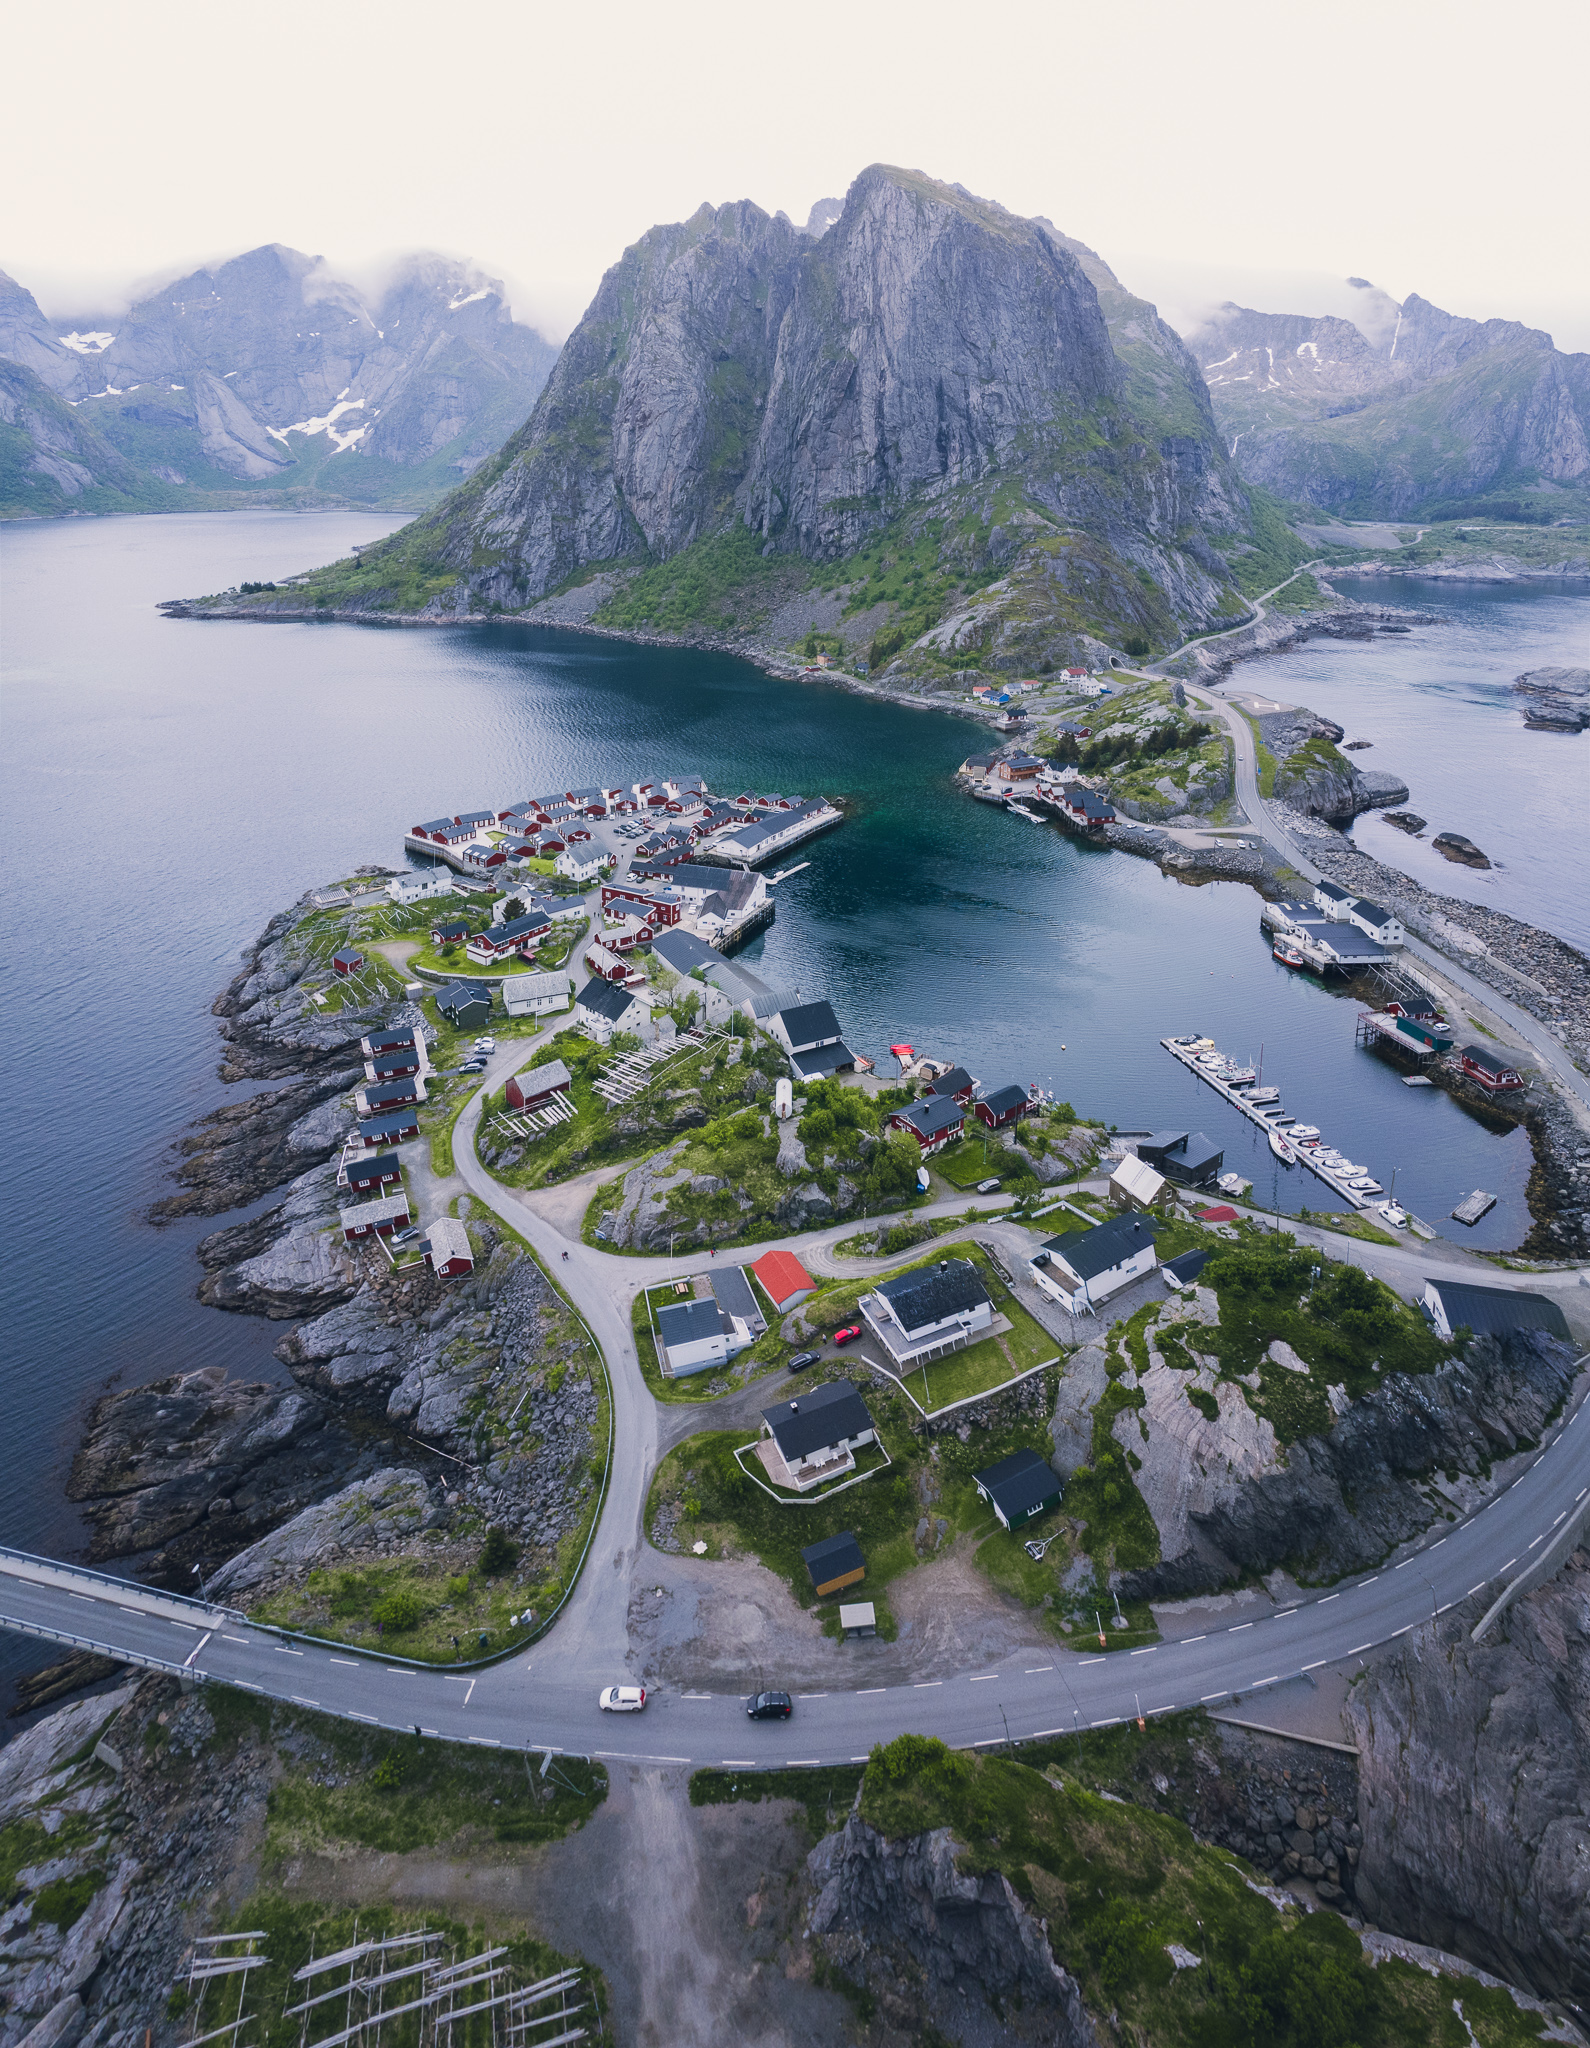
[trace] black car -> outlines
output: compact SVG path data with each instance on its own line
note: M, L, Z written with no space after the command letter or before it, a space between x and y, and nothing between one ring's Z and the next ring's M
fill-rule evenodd
M788 1369L792 1371L798 1371L809 1367L819 1361L819 1353L810 1350L800 1352L792 1356L788 1362Z
M789 1718L792 1713L792 1700L788 1693L780 1691L762 1691L751 1696L747 1709L749 1718L767 1720Z

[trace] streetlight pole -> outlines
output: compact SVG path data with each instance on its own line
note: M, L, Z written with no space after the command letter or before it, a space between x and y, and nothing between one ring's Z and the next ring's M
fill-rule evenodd
M192 1573L199 1578L202 1601L205 1605L209 1605L201 1561L196 1563L192 1567Z

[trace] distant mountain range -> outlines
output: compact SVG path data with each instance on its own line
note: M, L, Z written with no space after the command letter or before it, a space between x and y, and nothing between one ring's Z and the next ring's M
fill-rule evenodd
M1545 520L1584 516L1590 508L1590 355L1560 353L1546 333L1506 320L1477 321L1449 315L1415 294L1399 304L1364 280L1354 279L1363 307L1355 321L1258 312L1229 303L1188 339L1208 381L1216 418L1242 475L1284 500L1351 517L1475 517L1487 506Z
M377 304L300 252L271 244L176 281L118 316L89 321L64 333L46 319L29 291L0 272L0 515L21 516L279 502L422 507L473 471L524 421L558 352L534 330L513 320L501 284L468 264L425 254L407 259Z

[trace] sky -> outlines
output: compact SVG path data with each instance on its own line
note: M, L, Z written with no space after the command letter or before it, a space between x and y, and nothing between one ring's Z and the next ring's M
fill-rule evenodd
M1080 237L1182 326L1225 296L1276 311L1337 311L1348 274L1474 317L1512 317L1552 331L1560 347L1590 349L1580 91L1590 58L1590 16L1577 0L1541 0L1517 17L1475 0L1338 0L1330 8L1150 0L868 5L819 0L780 10L699 0L575 7L505 0L276 0L267 10L159 0L147 10L86 0L71 9L19 9L6 35L12 91L0 133L0 261L59 321L124 305L134 289L271 240L322 256L359 282L416 247L472 257L509 283L516 313L560 340L579 317L605 268L651 224L745 197L799 219L875 160L921 169Z

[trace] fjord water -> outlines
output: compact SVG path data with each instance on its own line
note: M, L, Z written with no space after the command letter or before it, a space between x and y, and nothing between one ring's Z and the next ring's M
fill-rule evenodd
M1354 1005L1274 965L1248 888L1178 885L1145 861L1095 850L957 795L951 775L979 734L969 722L767 677L736 660L520 628L414 630L164 621L156 602L327 561L399 522L356 514L242 513L15 525L0 531L6 685L4 943L9 975L4 1110L11 1207L3 1377L8 1483L0 1497L0 1540L59 1553L81 1541L61 1491L83 1411L102 1388L219 1363L241 1377L281 1376L270 1352L283 1327L199 1307L193 1247L211 1220L151 1229L140 1213L165 1191L169 1146L192 1119L239 1092L219 1084L213 1003L247 941L306 888L368 861L402 862L402 831L415 819L609 778L696 770L723 791L750 786L847 797L847 824L791 857L810 864L778 889L779 920L747 956L770 980L834 1002L853 1048L879 1054L902 1037L991 1081L1035 1081L1126 1129L1188 1124L1225 1144L1227 1160L1291 1207L1321 1200L1320 1183L1276 1167L1258 1134L1159 1048L1161 1035L1197 1029L1264 1065L1293 1109L1435 1220L1477 1185L1501 1198L1469 1244L1504 1248L1526 1231L1527 1140L1490 1132L1437 1090L1406 1090L1390 1067L1354 1046Z
M1584 948L1590 948L1590 733L1567 735L1527 729L1512 683L1522 673L1547 666L1590 667L1590 593L1583 582L1546 580L1526 585L1338 576L1343 592L1366 603L1410 607L1433 615L1437 622L1370 642L1321 638L1241 666L1239 686L1310 707L1372 746L1351 756L1360 767L1390 770L1409 785L1411 809L1429 821L1423 839L1413 839L1372 812L1357 820L1352 835L1364 852L1409 874L1432 890L1509 913ZM1473 840L1494 862L1489 872L1449 863L1431 847L1434 836L1448 830Z

